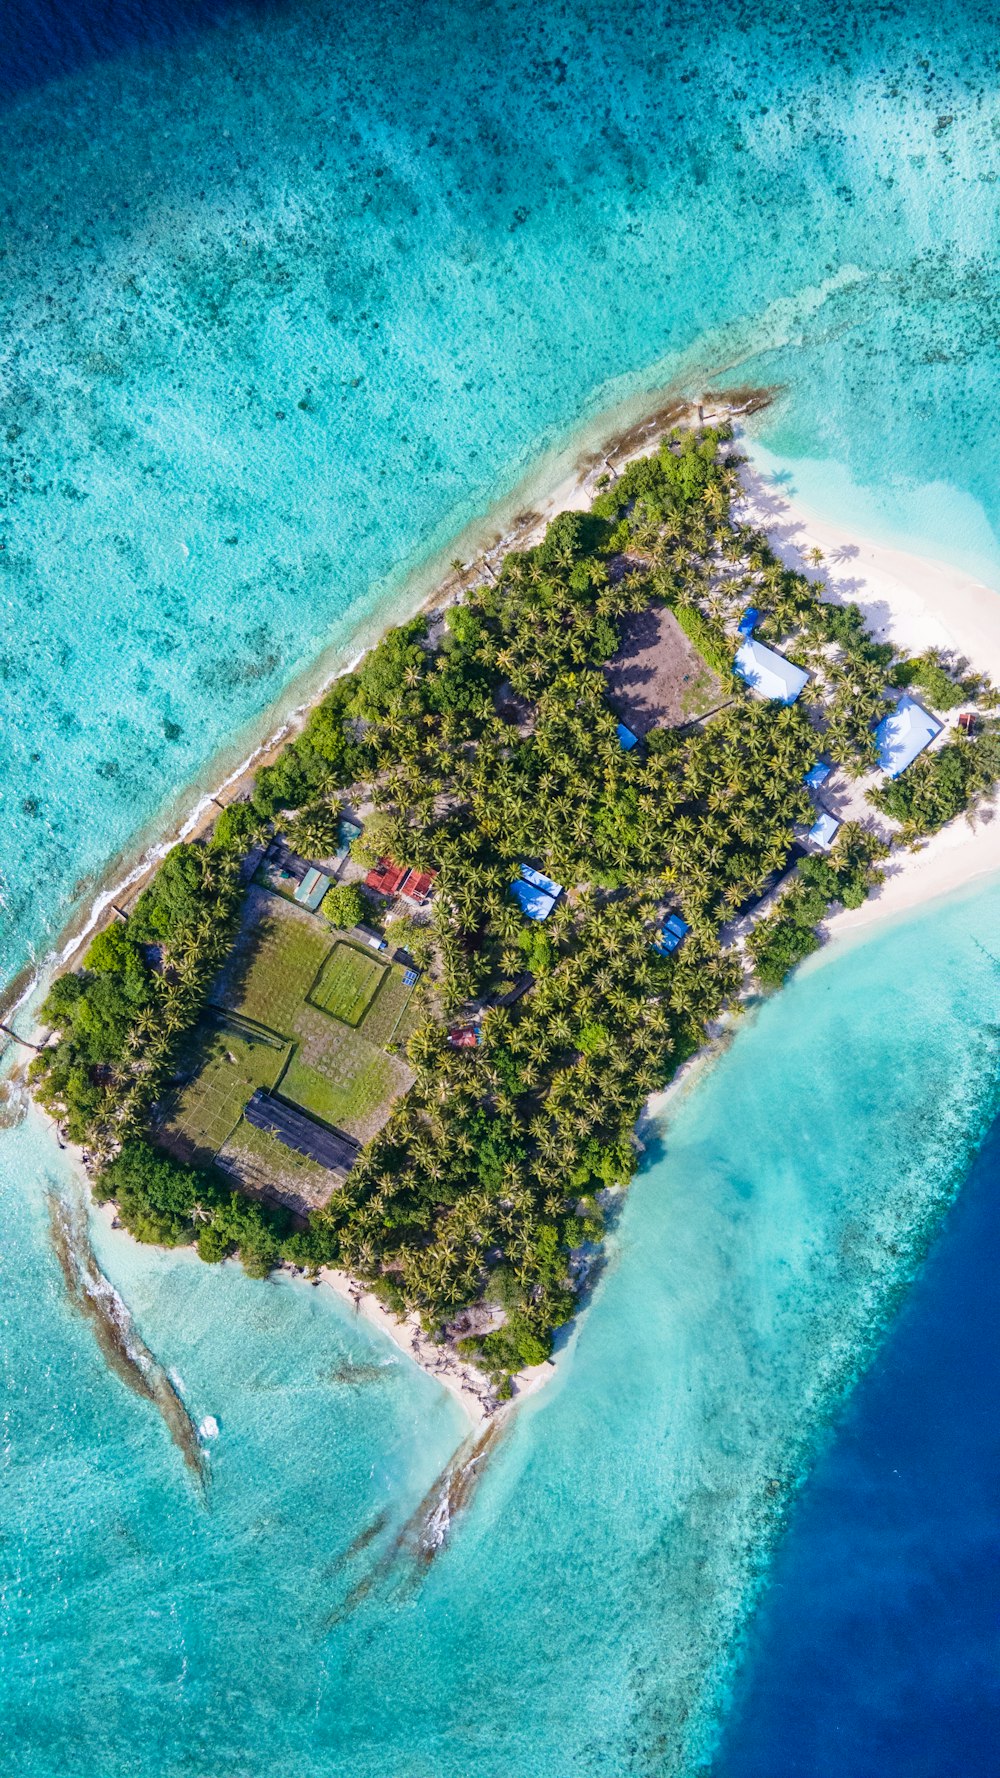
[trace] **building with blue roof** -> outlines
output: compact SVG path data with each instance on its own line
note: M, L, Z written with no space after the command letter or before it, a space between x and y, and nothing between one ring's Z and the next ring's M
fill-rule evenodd
M813 789L819 788L831 774L833 769L832 765L822 761L817 761L804 775L803 781L808 788Z
M824 850L829 850L833 844L842 824L838 819L829 812L825 811L820 814L810 830L807 837L815 845Z
M904 695L890 712L881 720L874 733L879 752L879 766L893 778L898 777L942 730L943 724L930 714L912 697Z
M536 920L544 920L550 915L562 891L562 886L535 869L522 863L519 876L511 885L511 891L526 917Z
M809 679L808 673L759 641L751 638L744 641L737 652L734 665L736 673L761 697L786 704L795 703Z
M511 892L525 915L530 919L542 921L552 913L557 898L518 877L511 885Z
M631 751L638 743L638 736L623 723L617 722L616 733L619 744L624 751Z
M318 910L331 884L331 878L327 875L314 867L309 869L294 891L294 900L309 910L314 912Z
M660 955L667 956L675 952L691 928L678 913L672 913L667 919L652 941L652 948Z

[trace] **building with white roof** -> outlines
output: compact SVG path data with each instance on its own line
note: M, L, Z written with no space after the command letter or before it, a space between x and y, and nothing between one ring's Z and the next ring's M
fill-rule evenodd
M875 730L875 737L879 750L879 766L893 778L898 777L942 730L943 725L909 695L904 695L892 710L884 717Z
M809 679L808 672L792 663L771 648L751 637L743 641L735 656L735 670L757 694L763 698L790 704L796 701Z

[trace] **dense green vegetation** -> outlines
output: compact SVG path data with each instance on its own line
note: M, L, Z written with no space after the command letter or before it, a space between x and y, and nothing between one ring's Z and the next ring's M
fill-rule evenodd
M892 672L891 683L898 688L913 689L924 695L930 704L941 712L955 708L966 701L979 699L993 702L992 689L979 675L971 674L962 675L951 670L939 651L930 649L920 656L898 662Z
M322 913L333 926L342 930L349 930L364 921L370 909L356 883L333 884L322 901Z
M252 802L221 817L212 846L176 848L128 921L94 941L81 974L57 981L45 1010L62 1037L35 1065L36 1090L97 1159L100 1194L116 1198L123 1221L142 1239L196 1241L206 1259L237 1249L255 1272L278 1259L346 1265L398 1310L418 1308L428 1328L440 1328L471 1303L494 1304L493 1328L469 1347L503 1387L511 1369L541 1360L573 1306L572 1258L600 1241L608 1190L626 1184L635 1164L631 1133L643 1100L704 1042L706 1028L740 992L745 968L726 930L786 867L797 827L814 817L802 777L821 750L858 775L870 767L892 649L867 638L859 609L822 603L818 585L778 563L763 536L732 521L736 466L724 430L673 434L653 456L633 463L585 514L562 514L536 548L507 555L499 579L475 586L432 646L422 617L392 632L314 711L302 735L258 778ZM230 942L239 907L238 856L271 823L306 857L327 857L336 847L339 792L350 788L352 802L376 805L355 854L370 864L384 855L438 871L431 926L408 926L405 941L428 969L432 1000L406 1048L416 1082L326 1207L294 1232L208 1174L163 1159L146 1139L180 1037L196 1019L208 984ZM602 666L618 649L621 618L663 601L726 686L729 704L704 725L653 731L640 748L621 750ZM846 825L831 856L803 861L791 887L749 936L748 952L762 986L776 986L814 944L830 904L858 905L876 879L883 846L861 826ZM989 728L976 741L947 747L880 792L880 806L915 833L965 807L1000 769L1000 745ZM791 709L754 700L732 673L736 617L747 602L765 610L760 633L811 670L809 698ZM534 863L566 890L544 927L525 920L509 891L521 860ZM367 906L358 889L334 888L322 910L335 925L353 925ZM679 909L691 928L681 948L665 959L650 944L668 910ZM451 1048L445 1025L476 1019L479 1045Z
M844 825L833 857L809 856L799 864L792 887L780 898L775 910L756 923L748 938L748 948L760 984L768 988L779 988L791 970L819 947L817 929L834 903L850 908L859 907L882 876L876 861L888 854L888 846L858 824Z
M191 1167L177 1161L143 1139L128 1138L117 1154L98 1174L93 1188L98 1202L115 1200L123 1224L140 1240L173 1246L195 1240L202 1259L215 1262L238 1250L245 1269L253 1276L266 1276L282 1258L281 1240L290 1227L288 1213L265 1206L237 1192L213 1169Z
M938 830L993 788L1000 774L1000 721L985 720L972 737L960 736L932 753L920 756L900 778L887 782L870 793L872 805L902 824L904 837L909 839Z

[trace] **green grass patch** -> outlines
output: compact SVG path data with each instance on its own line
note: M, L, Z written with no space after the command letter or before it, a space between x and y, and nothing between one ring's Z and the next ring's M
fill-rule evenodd
M180 1089L168 1114L162 1138L164 1146L180 1158L205 1163L217 1153L239 1121L247 1101L258 1087L273 1088L287 1062L290 1046L286 1043L279 1046L225 1029L203 1029L197 1037L193 1060L199 1069L194 1079Z
M399 965L387 967L384 979L364 1021L363 1032L365 1039L372 1044L384 1047L394 1039L398 1042L405 1033L406 1021L405 1014L413 997L414 989L403 982L404 971Z
M337 1059L339 1067L322 1073L302 1060L298 1051L293 1055L280 1084L281 1094L321 1121L355 1135L367 1128L374 1114L379 1112L394 1091L393 1069L388 1057L367 1045L357 1047L350 1045L342 1047Z
M296 1010L307 997L330 951L330 938L314 923L292 915L270 914L248 931L227 967L223 985L223 1002L251 1019L285 1036L291 1033Z
M347 944L338 943L334 948L309 996L314 1005L332 1017L353 1028L360 1026L373 1002L387 972L387 966Z

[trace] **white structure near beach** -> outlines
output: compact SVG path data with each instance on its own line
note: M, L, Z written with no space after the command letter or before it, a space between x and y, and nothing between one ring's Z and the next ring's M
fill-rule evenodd
M906 694L882 720L875 731L875 737L879 750L879 766L893 778L898 777L942 730L943 724L932 716L914 699Z
M822 850L829 850L832 846L842 825L840 821L828 811L823 811L819 816L809 831L807 839Z
M748 638L742 643L735 656L735 670L757 694L763 698L789 704L797 700L809 678L808 673L756 639Z

